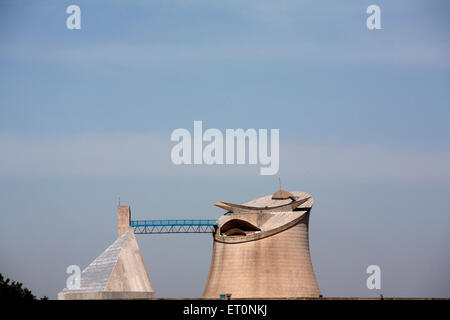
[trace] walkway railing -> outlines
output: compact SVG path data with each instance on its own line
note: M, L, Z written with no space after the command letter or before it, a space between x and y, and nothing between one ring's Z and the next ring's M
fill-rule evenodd
M208 219L169 219L165 220L132 220L129 226L134 228L134 234L150 234L173 233L211 233L215 232L215 228L218 224L216 220Z

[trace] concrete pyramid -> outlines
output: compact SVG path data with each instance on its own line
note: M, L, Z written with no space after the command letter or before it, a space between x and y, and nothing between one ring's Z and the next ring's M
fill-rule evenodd
M64 289L58 295L58 299L63 300L102 299L151 299L155 295L147 272L132 228L130 228L109 247L88 266L82 271L81 276L80 287L76 289Z

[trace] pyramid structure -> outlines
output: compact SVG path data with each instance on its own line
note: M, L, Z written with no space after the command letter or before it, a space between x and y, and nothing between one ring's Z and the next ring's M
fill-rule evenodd
M88 266L82 271L80 287L76 289L63 289L58 295L59 300L111 299L152 299L154 296L154 291L143 261L135 236L132 228L129 228L109 247Z

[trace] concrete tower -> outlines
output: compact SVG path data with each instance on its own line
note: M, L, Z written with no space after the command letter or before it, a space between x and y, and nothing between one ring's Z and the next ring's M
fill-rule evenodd
M118 237L120 237L129 229L131 218L131 210L130 206L120 206L119 204L118 209Z
M308 230L309 217L313 201L312 195L304 192L291 192L280 190L274 194L251 201L243 205L221 202L215 204L228 211L218 219L218 226L213 236L214 240L212 258L208 279L203 294L203 298L217 298L221 295L231 294L233 298L278 298L301 297L318 297L320 293L313 269L310 256Z

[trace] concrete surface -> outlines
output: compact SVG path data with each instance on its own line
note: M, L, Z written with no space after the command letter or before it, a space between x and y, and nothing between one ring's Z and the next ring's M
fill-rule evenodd
M213 252L208 279L203 294L203 298L216 298L223 294L231 294L233 298L280 298L319 297L320 293L310 258L308 229L310 210L313 204L313 198L306 192L290 192L296 199L311 198L294 211L290 212L233 214L227 213L219 219L219 225L214 236ZM228 236L221 233L221 228L224 224L233 219L244 220L261 229L261 231L245 231L245 235L239 234ZM271 195L248 202L244 205L259 207L271 207L289 203L293 199L273 199Z
M131 210L130 206L118 206L118 237L121 237L128 229L130 225L131 215Z
M132 228L130 228L99 256L87 267L81 272L81 286L77 289L64 289L58 295L58 299L62 300L73 299L146 299L154 297L154 292L147 272Z

